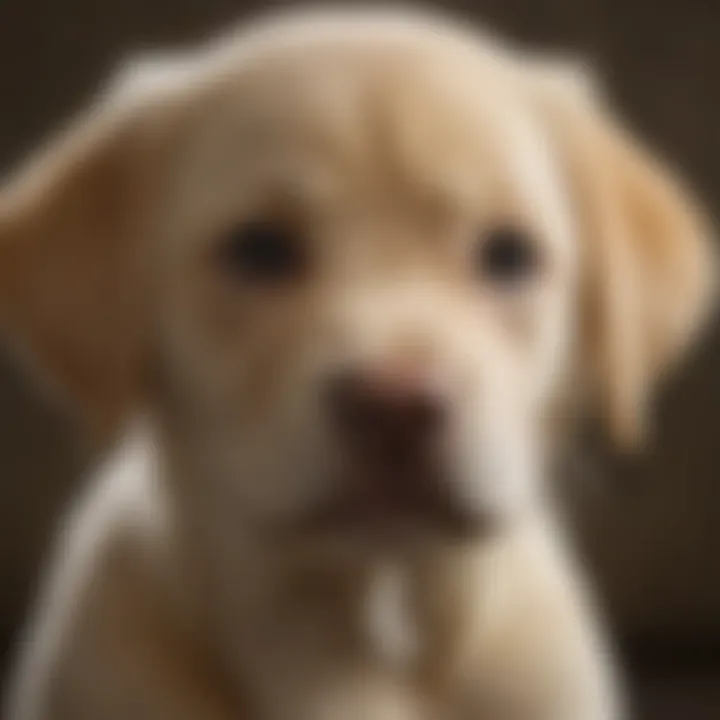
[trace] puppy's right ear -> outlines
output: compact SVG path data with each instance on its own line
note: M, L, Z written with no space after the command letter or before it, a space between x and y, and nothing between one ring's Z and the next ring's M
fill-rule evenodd
M12 343L26 353L94 431L108 431L138 401L141 392L143 319L148 311L148 273L152 212L157 202L158 176L169 144L162 120L163 100L150 101L147 83L140 94L129 91L142 74L133 66L131 83L123 82L26 165L0 189L0 324Z

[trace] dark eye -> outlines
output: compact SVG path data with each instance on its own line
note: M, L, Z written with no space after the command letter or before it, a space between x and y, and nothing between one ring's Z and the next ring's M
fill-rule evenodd
M284 282L295 279L301 274L305 266L305 257L301 243L295 233L279 224L275 224L265 221L254 221L238 228L224 241L219 250L219 261L224 270L230 273L236 278L247 282L267 284Z
M540 256L539 249L532 237L522 230L513 228L502 228L494 231L480 240L476 252L476 270L481 277L497 284L518 284L531 278L540 268Z

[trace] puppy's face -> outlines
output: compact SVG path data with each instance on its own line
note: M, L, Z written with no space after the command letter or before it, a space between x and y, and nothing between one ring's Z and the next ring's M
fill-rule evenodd
M556 94L516 60L448 32L401 22L345 22L264 29L185 68L173 65L160 84L169 97L151 112L137 99L126 115L145 117L145 129L119 132L143 137L138 167L144 168L142 221L119 246L134 245L135 265L146 269L133 349L159 378L147 397L192 469L193 492L242 522L295 537L353 534L368 538L408 532L450 537L472 534L508 520L537 501L552 411L580 369L617 388L616 415L636 408L643 379L617 380L635 349L626 347L636 328L619 337L617 313L605 312L611 290L597 290L587 303L589 262L627 270L637 258L634 250L618 255L587 233L605 233L609 215L617 214L616 237L630 227L617 202L605 205L607 190L625 182L599 163L588 178L587 142L609 142L592 120L578 120ZM588 370L579 346L589 343L587 307L591 307L598 366ZM701 263L684 238L678 255L695 281ZM111 165L127 162L127 139L117 144ZM690 212L672 196L669 207L685 221ZM566 131L581 143L569 150L558 139ZM621 356L602 350L607 341L621 343ZM636 319L647 321L644 296Z
M400 524L448 532L470 532L523 507L537 489L546 412L564 368L574 308L577 245L570 224L571 211L544 133L523 97L478 63L477 73L463 73L469 59L444 47L363 37L345 41L312 40L246 60L188 132L177 183L168 199L167 248L160 266L169 276L158 319L164 376L172 378L173 409L191 425L188 439L208 464L207 476L223 499L260 522L303 531L396 528Z

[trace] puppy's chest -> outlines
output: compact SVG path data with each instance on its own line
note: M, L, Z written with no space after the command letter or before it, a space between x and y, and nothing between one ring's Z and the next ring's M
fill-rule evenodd
M427 642L427 628L423 627L418 616L407 575L402 569L391 564L376 568L359 582L338 589L319 586L301 587L297 593L287 593L278 612L273 611L272 630L269 637L263 633L273 646L294 658L294 663L310 668L314 666L329 666L339 674L344 668L360 668L368 675L380 674L386 677L405 676L416 666L424 653Z
M295 644L297 668L307 694L301 689L302 701L295 706L293 718L298 718L299 705L307 705L307 720L429 720L440 717L452 720L456 717L451 699L429 691L429 684L423 681L428 664L428 656L435 648L432 628L426 626L419 615L410 579L401 567L387 565L374 570L362 587L358 587L346 614L317 608L310 616ZM345 627L339 627L337 622L346 623Z
M365 597L359 606L359 625L369 661L377 666L378 670L390 673L406 673L417 664L424 650L428 639L421 626L416 605L413 601L409 578L403 568L390 565L378 568L373 574L367 586Z

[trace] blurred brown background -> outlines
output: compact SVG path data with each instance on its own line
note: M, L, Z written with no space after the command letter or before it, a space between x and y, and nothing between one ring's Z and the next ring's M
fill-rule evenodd
M578 472L587 491L577 513L591 564L618 628L657 663L662 651L672 669L691 657L705 668L720 658L720 335L716 330L662 399L655 445L645 457L624 463L602 454ZM611 93L638 129L690 176L717 217L720 201L720 3L700 0L456 0L452 5L516 37L544 46L576 51L599 69ZM5 170L86 100L119 59L144 48L198 38L264 3L215 0L0 0L0 170ZM7 361L0 366L0 633L9 639L17 628L59 508L78 481L84 459L71 430L57 412L48 407ZM716 682L694 692L695 708L667 694L660 701L670 717L686 720L720 718L720 684ZM719 703L711 708L703 694L716 693Z

